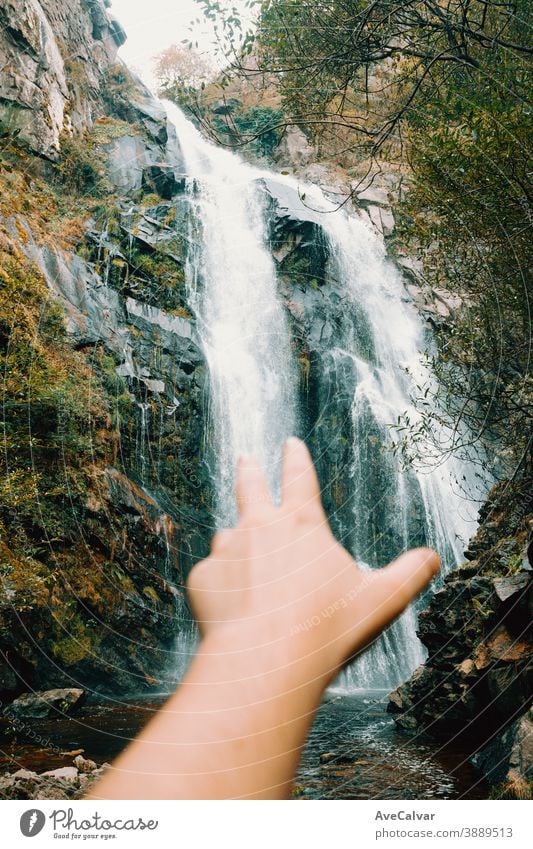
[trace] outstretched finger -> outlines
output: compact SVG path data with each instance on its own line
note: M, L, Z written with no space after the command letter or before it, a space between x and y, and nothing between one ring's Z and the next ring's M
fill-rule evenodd
M374 609L381 622L376 623L380 629L385 627L399 615L427 586L439 571L440 559L436 552L427 548L417 548L407 552L378 572L374 588L376 595L374 599Z
M408 551L383 569L364 572L353 598L354 605L352 609L355 614L344 635L346 639L346 658L349 658L366 647L401 614L413 599L423 591L438 571L441 558L433 551L425 547Z
M246 456L240 458L237 464L236 481L236 500L241 518L251 515L261 508L267 506L273 506L272 498L267 481L256 457L252 456Z
M319 483L311 456L304 442L292 436L285 444L282 475L282 506L295 510L314 510L319 509L322 515L322 509Z

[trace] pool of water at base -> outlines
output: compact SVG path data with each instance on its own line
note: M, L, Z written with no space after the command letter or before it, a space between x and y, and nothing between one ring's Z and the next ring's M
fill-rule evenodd
M386 711L386 691L368 691L348 694L333 691L328 693L319 710L309 736L294 787L294 799L482 799L487 797L487 787L468 760L466 752L449 744L444 746L416 735L407 735L397 730L392 718ZM39 772L73 764L72 759L79 751L99 764L112 761L136 735L165 701L165 696L125 701L109 701L85 706L76 716L61 719L27 720L15 739L8 738L5 721L0 721L0 773L12 772L22 767Z

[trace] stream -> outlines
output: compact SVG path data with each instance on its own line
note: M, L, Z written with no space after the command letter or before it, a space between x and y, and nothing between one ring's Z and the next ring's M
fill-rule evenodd
M386 713L387 693L381 689L336 695L329 693L321 705L310 733L294 785L293 799L480 799L488 797L486 785L469 763L465 751L449 745L443 746L397 731L392 718ZM9 742L4 739L5 721L0 722L0 772L13 772L22 767L39 772L71 765L74 754L82 750L84 756L100 764L116 757L149 720L166 698L151 698L120 703L114 701L84 707L80 713L70 718L31 721L31 733L47 743L46 748L24 741L21 735L17 741Z

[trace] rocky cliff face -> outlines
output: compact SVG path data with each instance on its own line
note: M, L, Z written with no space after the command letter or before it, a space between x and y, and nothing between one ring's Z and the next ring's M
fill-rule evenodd
M57 0L6 0L0 9L0 65L2 72L0 83L0 121L3 126L20 130L21 136L37 154L52 158L58 157L61 133L73 130L78 132L91 126L98 108L103 82L116 56L117 49L126 39L120 26L107 11L107 4L99 0L76 0L68 5Z
M493 784L503 785L503 794L512 797L530 794L531 770L531 723L527 716L532 690L532 652L531 629L533 598L533 520L531 494L513 482L504 482L495 487L481 512L481 524L466 553L467 562L448 576L419 619L419 636L429 652L427 662L413 674L412 678L390 695L389 708L400 728L446 738L459 737L476 753L474 761Z
M0 699L10 698L23 690L71 684L112 692L137 692L171 678L178 617L188 617L182 586L191 562L206 552L209 535L209 475L198 459L205 423L204 394L205 368L191 317L185 305L184 270L187 243L186 202L176 198L183 184L179 147L159 103L115 58L124 35L100 0L81 0L67 6L54 0L7 0L0 11L0 125L4 140L0 162L0 355L4 374L4 455L0 493L0 651Z

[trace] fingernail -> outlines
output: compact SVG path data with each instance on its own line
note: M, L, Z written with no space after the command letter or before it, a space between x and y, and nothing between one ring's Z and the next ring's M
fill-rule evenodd
M300 439L294 436L292 436L287 439L285 444L289 448L294 448L299 447L304 443Z
M253 455L249 455L243 454L245 455L240 455L237 461L238 468L244 468L257 465L257 458Z

